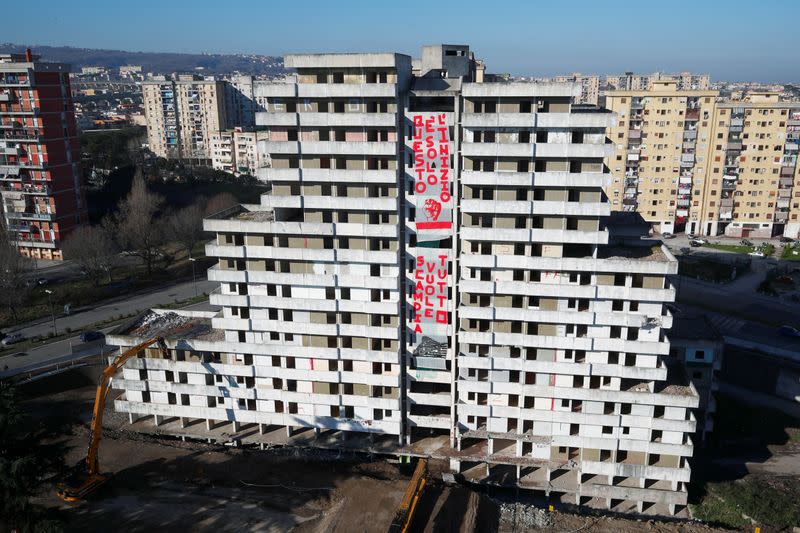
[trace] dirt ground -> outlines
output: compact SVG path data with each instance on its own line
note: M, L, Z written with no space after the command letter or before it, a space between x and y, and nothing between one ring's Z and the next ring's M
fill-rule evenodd
M114 474L108 483L86 503L67 506L55 496L52 483L37 502L58 510L69 531L142 531L163 530L278 532L386 532L412 472L407 468L379 457L287 448L262 451L151 437L125 430L107 430L101 445L100 463L102 471ZM447 486L440 482L445 465L432 464L431 482L419 504L412 531L429 533L452 532L518 532L523 531L632 533L644 530L664 533L725 531L697 523L659 521L603 515L585 515L543 511L541 502L529 501L517 506L507 494L473 490L464 486ZM94 369L86 369L39 382L24 389L32 422L47 428L49 442L56 442L64 448L66 465L74 465L85 456L94 390ZM798 450L793 447L790 454L771 449L771 460L757 462L761 473L792 470Z

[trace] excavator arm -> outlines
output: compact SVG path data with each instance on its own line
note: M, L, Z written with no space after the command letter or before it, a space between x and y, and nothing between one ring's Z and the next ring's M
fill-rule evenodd
M111 362L102 372L96 391L92 420L90 427L90 439L85 462L79 463L78 467L69 480L59 485L57 494L66 501L75 501L82 500L106 481L107 477L99 473L98 451L100 442L102 438L102 426L106 403L111 390L111 380L129 359L136 357L153 344L157 343L163 355L167 357L167 347L162 337L154 337L128 349Z

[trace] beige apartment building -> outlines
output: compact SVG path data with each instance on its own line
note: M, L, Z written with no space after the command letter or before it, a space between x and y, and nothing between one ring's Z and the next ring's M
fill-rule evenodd
M682 72L678 74L666 74L662 73L644 74L635 74L627 71L624 75L610 75L606 76L606 84L607 90L618 90L641 91L649 90L655 81L676 81L679 90L683 91L696 90L704 91L709 90L711 82L709 74L694 74L690 72Z
M697 230L706 235L722 235L741 237L770 237L778 234L797 239L800 228L800 167L797 162L800 139L800 102L781 102L778 93L754 92L747 95L743 101L719 102L715 108L706 183L700 201L702 226Z
M258 169L269 164L269 157L260 157L258 149L258 140L267 138L266 132L257 132L247 128L237 128L216 132L211 137L211 164L212 168L230 173L238 176L246 174L252 176L256 176Z
M680 91L676 80L654 81L648 91L611 91L606 94L606 107L617 115L617 122L609 131L608 137L614 145L614 154L606 161L614 180L606 189L613 211L636 211L659 232L694 231L702 218L700 202L707 168L715 101L718 93L714 91Z
M580 95L575 99L575 103L580 104L585 104L596 105L599 103L600 81L600 77L596 75L584 75L578 72L569 75L552 77L552 81L556 83L573 83L580 87Z
M800 205L793 192L798 180L797 152L800 141L800 102L780 102L777 93L752 93L742 102L719 101L717 91L682 90L676 80L654 81L648 90L611 91L606 94L606 106L618 115L617 123L609 129L609 139L615 144L615 154L606 160L614 179L605 189L614 210L638 212L658 232L681 232L742 237L798 236Z
M179 75L175 81L162 76L142 82L143 102L148 134L148 143L151 150L159 157L194 160L201 163L210 163L211 155L211 138L213 134L227 127L224 82L218 80L191 75Z

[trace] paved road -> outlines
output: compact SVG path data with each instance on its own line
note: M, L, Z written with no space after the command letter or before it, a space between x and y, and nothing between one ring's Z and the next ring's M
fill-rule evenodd
M119 300L67 316L56 317L56 326L58 331L62 332L67 328L78 332L91 325L107 319L113 316L129 314L191 298L195 296L195 288L193 282L189 281ZM43 319L32 323L6 329L4 333L21 333L27 337L41 336L52 332L52 320ZM197 279L197 293L209 293L219 286L219 282L210 282L205 279Z
M80 341L79 335L76 336L34 347L30 347L0 357L0 378L5 373L19 369L64 359L76 352L79 358L81 354L92 355L100 352L102 345L85 347ZM183 309L202 311L218 310L218 306L212 306L207 301L183 307ZM99 330L106 334L117 326L113 326Z

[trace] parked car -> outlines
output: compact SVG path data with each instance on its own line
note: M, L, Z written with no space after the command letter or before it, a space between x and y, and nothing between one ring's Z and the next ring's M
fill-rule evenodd
M741 245L746 246L754 246L752 242L746 239L742 239L740 242Z
M21 342L25 339L25 336L19 333L15 333L7 336L3 338L0 342L3 346L7 346Z
M675 237L674 233L666 232L661 235L663 239L674 239Z
M80 334L80 341L84 343L102 339L106 338L105 337L105 333L98 331L86 331Z
M800 338L800 331L792 326L787 325L783 325L778 328L779 334L783 336L795 338Z
M756 251L749 252L748 256L749 255L755 257L765 257L765 255L762 251L758 250L754 250Z
M689 233L688 235L687 233L687 238L690 239L694 239L698 236L697 235L693 233Z
M689 243L691 247L700 247L705 243L701 241L696 239L692 239Z
M682 254L687 254L691 252L691 249L687 247L683 247L679 249Z
M781 236L780 239L779 239L781 243L793 243L794 241L794 239L785 236Z

